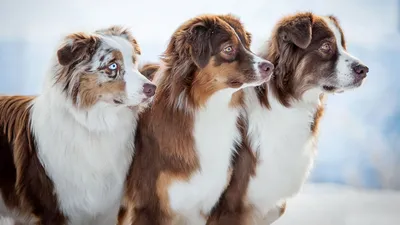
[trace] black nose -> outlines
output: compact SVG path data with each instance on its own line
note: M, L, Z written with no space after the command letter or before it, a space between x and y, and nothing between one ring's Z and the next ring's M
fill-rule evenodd
M150 97L154 96L156 88L156 85L149 83L145 83L143 86L143 90L144 94L148 97Z
M262 78L266 78L270 76L272 74L274 67L274 65L268 61L262 61L264 62L260 62L258 65Z
M366 66L362 64L354 64L352 67L353 71L356 73L358 77L362 79L366 77L368 72L369 72L369 68Z

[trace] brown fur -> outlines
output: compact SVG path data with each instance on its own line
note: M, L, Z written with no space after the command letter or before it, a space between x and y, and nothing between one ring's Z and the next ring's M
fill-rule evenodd
M282 105L290 107L292 101L300 100L303 93L307 90L316 85L318 80L324 76L328 76L334 68L335 60L338 56L336 51L332 55L314 54L322 40L332 39L334 35L322 18L309 12L305 13L300 13L282 18L277 24L268 43L268 49L262 51L261 56L273 63L275 67L274 76L270 83L261 85L255 88L261 104L270 109L269 101L267 95L268 91L272 92ZM235 168L241 168L234 171L231 182L224 194L221 197L219 204L214 210L208 222L209 225L224 225L247 224L251 216L251 206L246 203L246 191L249 178L255 175L254 170L256 157L248 147L248 143L243 145L239 155L234 163ZM315 137L318 133L319 122L325 110L322 103L317 109L314 116L314 120L310 125L310 131ZM336 18L330 15L330 17L340 29L342 38L342 46L345 48L344 36ZM281 215L285 212L286 206L285 202L281 207ZM320 99L323 103L325 98L324 94L321 94ZM235 180L235 177L240 177L240 179Z
M135 155L127 182L127 195L132 202L123 207L123 211L132 211L132 221L127 224L141 225L145 224L170 225L174 217L169 207L167 191L170 184L177 180L187 180L199 167L199 161L194 146L194 141L192 135L193 125L193 112L204 105L209 97L219 90L229 87L239 87L244 83L252 81L251 59L244 49L249 49L251 37L245 30L238 19L230 15L219 16L205 15L192 19L181 25L173 35L163 57L163 61L166 68L160 76L157 90L152 107L142 114L139 120L135 143L136 149ZM226 41L230 41L236 52L234 57L220 53L220 48ZM232 98L231 107L237 108L243 106L243 93L239 90ZM131 217L121 212L120 219ZM235 34L239 35L239 40Z
M76 33L67 36L63 44L57 52L58 62L55 66L56 76L56 84L61 85L65 93L72 101L76 107L85 109L92 106L99 101L113 102L116 104L123 104L125 97L124 75L126 71L123 56L119 49L107 48L102 46L103 41L101 36L108 35L119 36L126 39L132 44L133 54L132 62L136 63L137 57L140 53L140 49L136 41L128 30L122 28L117 26L112 27L96 31L94 34ZM112 70L108 68L111 63L117 63L117 70ZM95 66L92 60L99 60L101 66ZM90 93L87 92L87 88L90 88Z
M0 189L2 196L10 210L15 210L21 213L25 217L32 218L37 224L46 225L59 225L66 224L67 219L60 211L57 206L57 198L54 194L54 186L52 182L48 177L36 154L36 146L30 123L30 114L31 104L34 97L20 96L0 96Z
M56 77L56 83L61 84L66 95L71 97L74 103L77 104L78 95L79 91L79 78L76 78L74 75L76 67L79 63L86 63L90 62L92 58L100 44L100 40L98 37L89 35L84 33L76 33L70 35L66 37L66 43L57 51L58 63L55 67L57 68ZM69 45L68 41L73 43Z
M267 96L268 89L269 87L277 99L285 106L290 107L290 102L294 100L299 100L304 92L317 84L321 77L333 72L335 64L335 60L338 56L336 51L338 47L335 47L335 52L329 56L323 56L311 53L316 50L321 43L321 40L334 39L334 35L322 18L312 13L299 13L281 19L276 26L272 35L272 39L269 43L267 52L262 54L266 59L270 60L275 65L274 78L269 85L265 84L257 88L261 103L270 108ZM324 109L323 104L325 99L325 95L321 94L320 99L322 104L318 107L314 117L314 121L309 125L313 135L317 135L319 121L323 115ZM333 16L328 16L337 26L341 33L342 47L346 48L345 38L336 18Z
M65 225L68 219L59 209L57 197L54 193L54 184L47 175L37 156L37 150L34 136L31 129L31 108L35 97L19 96L0 96L0 194L9 210L29 219L37 224L46 225ZM100 34L107 35L119 35L132 43L135 54L141 54L136 42L127 30L117 27L112 27L108 29L100 30L95 34L76 33L66 36L64 42L57 51L57 60L54 66L54 84L59 86L68 99L72 100L75 106L86 110L99 101L111 101L118 105L125 93L125 83L122 78L124 73L123 61L121 52L115 49L103 49L99 52L102 42ZM115 73L108 70L109 62L105 61L105 56L112 55L113 62L119 63L119 70ZM106 64L94 69L92 59L97 54L101 55L100 60ZM99 75L103 78L107 82L100 82Z
M252 208L242 203L242 199L246 199L247 187L251 177L255 175L256 158L253 154L247 138L247 123L243 117L239 121L239 125L241 132L241 134L244 138L239 146L237 146L237 153L232 161L233 169L231 179L228 186L222 195L218 203L214 208L207 222L207 225L243 225L248 224L249 214Z
M156 73L160 67L159 64L155 63L150 63L143 65L139 70L139 72L143 74L144 76L150 80L153 80Z
M96 75L92 75L86 74L81 77L80 82L79 90L77 95L80 96L81 101L79 106L83 109L87 109L94 105L100 100L108 101L108 95L114 96L114 103L117 103L118 99L118 95L123 96L125 89L125 82L121 80L113 82L107 82L103 84L98 84L98 80Z
M333 46L334 50L332 54L326 55L316 51L323 41L333 39L334 35L322 18L311 13L300 13L285 17L279 21L274 30L271 39L268 44L268 51L264 51L261 55L275 64L274 77L269 85L265 85L258 87L258 91L261 103L270 108L266 94L269 87L278 100L284 105L289 107L292 100L299 100L303 93L312 87L316 86L321 78L330 76L334 70L335 60L338 56L337 47ZM342 32L342 45L345 49L345 40ZM330 16L329 18L337 23L336 17Z
M310 129L312 133L312 135L316 136L318 135L319 125L320 120L324 114L324 109L323 105L319 105L317 108L316 113L315 111L313 122L311 124ZM320 95L320 100L322 103L326 101L325 100L326 96L323 94Z

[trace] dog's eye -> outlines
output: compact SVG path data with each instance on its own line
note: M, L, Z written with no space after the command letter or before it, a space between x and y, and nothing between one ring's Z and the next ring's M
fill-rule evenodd
M113 70L117 70L118 68L118 64L117 63L113 63L109 65L108 68L108 69Z
M320 48L320 50L324 51L325 52L330 52L331 51L331 47L330 43L325 42L325 43L322 44Z
M224 52L227 53L232 53L233 51L233 47L232 46L228 46L224 48Z

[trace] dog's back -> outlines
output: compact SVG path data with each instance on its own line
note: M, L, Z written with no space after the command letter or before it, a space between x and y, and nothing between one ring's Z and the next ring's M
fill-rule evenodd
M34 97L24 96L0 96L0 194L1 192L0 201L0 213L5 214L11 209L19 205L19 201L17 199L17 194L14 187L18 186L17 179L23 179L20 173L17 175L17 167L15 161L23 162L24 157L23 157L22 151L31 151L33 147L33 142L30 130L29 120L30 116L30 106Z

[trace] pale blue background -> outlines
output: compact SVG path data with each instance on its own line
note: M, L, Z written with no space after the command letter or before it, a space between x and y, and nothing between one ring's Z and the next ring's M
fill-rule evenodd
M141 45L143 52L142 61L154 61L164 49L169 37L177 26L185 20L193 16L204 13L233 13L240 16L246 27L254 36L254 51L268 38L273 25L281 16L298 11L307 10L322 14L335 14L339 19L344 29L348 44L348 50L367 64L371 70L368 79L363 87L355 91L329 97L325 116L321 124L318 156L310 180L314 182L332 182L367 188L400 188L400 46L398 1L394 0L293 0L267 1L205 0L193 2L172 0L166 1L141 1L125 0L105 1L73 0L69 1L51 0L22 1L0 0L0 93L13 94L36 94L40 92L44 76L50 64L50 60L60 38L68 32L97 29L113 24L121 24L130 27Z

